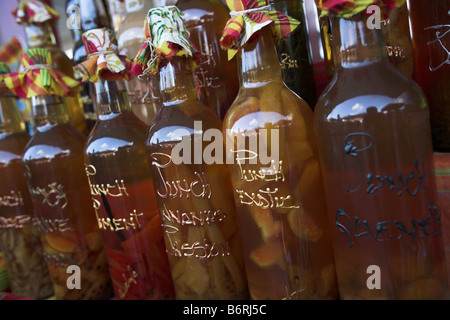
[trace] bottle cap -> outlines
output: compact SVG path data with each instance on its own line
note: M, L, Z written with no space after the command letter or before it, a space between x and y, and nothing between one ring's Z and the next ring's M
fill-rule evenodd
M335 16L333 17L348 19L366 10L369 6L374 5L378 6L380 8L380 12L383 16L383 18L386 18L392 10L403 5L407 0L337 0L333 1L327 0L315 0L316 5L320 11L320 17L329 16Z
M97 29L93 29L83 33L82 38L86 52L88 56L87 60L80 64L74 67L75 72L79 73L83 82L89 80L94 83L99 81L101 79L114 81L117 80L130 80L135 76L129 72L132 66L132 60L123 55L119 55L118 50L118 42L114 31L109 28L99 28Z
M230 10L231 19L227 22L220 40L221 47L228 50L228 59L231 60L235 55L245 44L254 40L259 35L258 31L264 27L269 25L274 35L277 40L284 38L297 28L300 23L299 21L276 10L270 10L269 0L248 1L242 0L225 0Z
M0 74L0 79L2 79L10 90L16 95L23 99L30 98L34 96L50 95L65 96L73 94L79 90L79 83L75 80L56 70L52 66L52 61L50 53L47 49L41 48L35 49L28 49L21 54L21 63L24 69L22 73L15 72L4 74Z
M58 13L48 5L40 1L34 0L21 0L18 6L12 13L15 18L17 23L22 24L41 24L47 22L52 22L56 21L59 17Z
M188 58L192 57L194 59L187 59L186 63L191 63L195 67L195 61L198 60L199 52L195 46L188 40L188 35L183 17L183 13L175 6L163 6L150 9L144 24L144 36L146 40L137 55L134 61L134 66L131 72L140 75L153 75L157 73L162 66L174 57L184 57Z

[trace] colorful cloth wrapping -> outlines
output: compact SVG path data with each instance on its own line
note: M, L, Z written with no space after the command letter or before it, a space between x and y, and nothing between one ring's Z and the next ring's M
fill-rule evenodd
M222 48L228 50L228 59L231 60L238 51L241 48L253 38L258 35L258 31L264 27L270 25L277 40L284 38L297 28L301 22L278 11L269 9L269 0L227 0L227 5L231 11L230 14L232 17L227 23L224 29L220 42Z
M3 81L0 81L0 96L2 96L6 94L12 94L12 93ZM8 64L4 62L0 62L0 75L7 74L11 72Z
M88 31L83 34L82 37L86 51L88 55L88 59L82 63L74 67L74 71L80 74L83 82L90 80L92 82L97 82L101 79L113 81L118 80L130 80L135 76L129 72L133 64L132 60L123 55L118 55L118 43L114 30L107 28L101 28Z
M22 51L22 47L20 42L16 37L12 37L9 41L0 48L0 62L5 62L9 64L12 64L18 60Z
M188 39L185 23L183 18L183 14L176 6L164 6L150 9L144 24L144 36L146 41L139 51L134 61L134 65L131 72L137 75L155 75L166 61L170 61L174 57L193 57L186 62L194 65L199 58L199 51Z
M47 22L52 22L56 21L59 17L58 13L48 5L40 1L34 0L24 0L20 2L18 8L13 11L12 13L16 20L20 24L41 24Z
M389 13L394 9L403 5L406 0L315 0L317 6L320 11L320 17L327 16L331 16L348 19L357 14L364 11L371 5L377 5L384 18L388 17Z
M62 72L55 70L51 67L52 63L51 56L47 49L28 49L21 54L21 63L24 68L24 73L15 72L6 74L1 74L0 77L14 94L24 99L42 95L53 95L64 96L71 95L79 90L79 82L63 74Z

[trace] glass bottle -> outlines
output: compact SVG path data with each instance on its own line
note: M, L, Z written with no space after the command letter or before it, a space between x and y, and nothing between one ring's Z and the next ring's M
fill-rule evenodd
M446 0L425 1L409 0L408 5L410 17L410 22L413 46L414 50L414 70L413 79L420 85L426 96L430 106L431 125L434 151L443 152L450 152L450 41L449 24L450 18L450 1Z
M274 9L292 17L298 20L300 24L295 30L286 37L281 40L277 47L277 51L281 65L283 78L284 81L288 87L307 102L310 107L314 110L315 105L317 100L315 84L313 64L310 47L307 24L303 0L270 0L270 3Z
M227 52L221 49L219 41L226 23L229 17L229 11L226 5L219 0L178 0L177 7L184 13L184 18L189 35L189 39L197 48L201 52L199 66L195 71L195 78L197 87L200 92L200 101L211 109L222 119L238 94L239 84L237 73L237 67L235 59L228 61Z
M440 220L441 212L437 205L435 187L428 107L425 97L417 84L393 67L386 57L385 45L381 29L367 29L365 13L360 13L349 19L336 18L333 22L333 46L338 60L334 77L320 98L315 110L315 123L332 235L337 276L341 299L440 299L447 298L445 266Z
M24 166L21 159L23 151L30 138L26 130L25 125L17 105L16 98L9 90L5 91L3 87L0 96L0 175L1 179L0 190L0 248L4 255L4 260L6 268L6 273L11 293L24 298L35 299L44 299L50 297L53 293L53 288L48 269L45 259L37 228L33 225L33 209L24 174Z
M101 236L92 205L89 186L84 167L84 148L86 137L69 124L62 97L50 96L35 96L31 98L33 116L36 126L35 133L27 145L23 154L23 159L25 166L25 173L35 211L35 223L39 231L44 249L44 253L53 282L55 298L68 300L83 299L107 299L112 297L112 287ZM79 268L79 289L69 288L70 279L68 269L72 264ZM71 285L77 285L75 280Z
M312 111L305 101L301 99L284 84L281 69L270 28L260 29L260 36L254 41L243 46L239 53L238 66L240 82L240 91L238 97L230 109L224 121L223 129L227 142L227 163L229 163L240 227L250 293L252 299L337 299L337 289L332 250L317 151L313 127Z
M86 164L86 173L89 179L91 194L99 228L101 229L111 276L116 298L129 300L156 299L173 299L175 295L168 259L166 254L162 229L155 194L151 169L146 156L146 140L149 128L144 122L140 121L132 111L126 88L125 81L109 81L101 79L95 84L98 120L88 139L85 152Z
M38 48L46 48L51 53L53 64L52 66L57 70L62 72L68 76L74 79L74 74L72 69L73 65L73 61L67 57L67 55L57 46L55 34L53 33L50 22L46 22L41 24L29 24L25 25L25 31L27 43L29 49ZM88 127L83 114L81 98L78 93L73 96L64 97L65 103L64 104L68 111L70 118L70 122L81 132L86 135L88 134Z
M76 0L79 4L80 24L81 28L79 31L80 34L73 48L73 61L75 65L77 65L83 62L87 59L87 55L81 36L82 33L93 29L110 26L110 20L107 9L107 6L103 0ZM93 84L90 82L82 82L81 99L83 106L84 115L90 132L94 126L97 119L97 114L94 108L93 96L95 92ZM74 73L75 78L81 82L81 78L78 77L78 73Z
M202 133L208 130L220 133L222 123L218 116L199 101L192 71L188 66L185 58L175 57L159 70L162 105L150 130L147 142L147 153L152 167L156 194L165 237L165 243L175 287L177 299L247 299L248 295L240 237L236 222L235 209L228 172L225 164L215 163L208 164L203 158L197 159L205 149L206 143L201 141ZM179 163L176 151L185 140L196 142L197 148L192 153L191 144L187 147L184 161Z
M130 58L134 58L137 54L142 45L145 40L142 30L143 24L147 16L148 10L152 8L164 5L165 0L125 0L125 6L127 11L127 15L124 21L121 25L117 34L118 42L120 53ZM126 82L127 89L133 112L135 113L140 120L144 121L147 125L151 125L157 112L161 106L161 102L159 98L159 85L156 78L152 78L144 80L136 78Z
M402 6L394 8L387 19L381 22L381 27L385 39L387 58L397 69L406 75L411 78L413 74L414 63L413 56L413 52L410 33L408 8L407 8L406 1Z

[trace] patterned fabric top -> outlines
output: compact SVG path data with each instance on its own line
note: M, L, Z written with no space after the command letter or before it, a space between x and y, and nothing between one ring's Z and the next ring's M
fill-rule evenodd
M10 90L16 95L24 99L42 95L52 95L65 96L73 94L79 90L79 83L75 80L65 75L61 72L53 69L51 66L52 62L50 52L46 49L31 49L24 51L21 55L21 63L24 68L24 73L14 72L0 75L0 79L2 79Z
M269 24L277 40L284 38L292 32L301 22L278 11L269 9L269 0L226 0L227 4L230 10L231 19L227 23L225 27L221 38L220 43L223 48L228 50L228 59L231 60L241 47L258 35L258 31Z
M56 21L59 17L58 13L48 5L40 1L34 0L21 0L18 6L12 13L16 20L20 24L41 24L47 22L52 22Z
M88 59L82 63L74 67L74 71L80 74L83 82L89 80L95 83L101 79L114 81L115 80L130 80L135 76L129 72L132 65L132 60L122 55L118 55L118 43L114 30L107 28L100 28L87 31L82 36Z
M22 51L22 47L20 42L16 37L12 37L9 41L0 48L0 61L12 64L20 58L20 55Z
M4 62L0 62L0 75L5 74L7 74L11 72L8 64ZM1 81L0 84L0 96L7 95L5 94L10 94L13 92L11 92L3 81Z
M377 5L380 9L383 17L387 17L392 10L403 5L406 0L315 0L317 6L321 13L319 17L328 16L334 16L340 18L350 18L355 15L366 10L370 5Z
M146 41L139 51L134 61L132 72L138 75L152 75L158 72L162 64L176 56L181 57L192 57L189 63L198 59L199 51L195 47L188 39L185 23L183 18L183 14L176 6L165 6L154 8L149 10L146 21L144 23L144 36Z

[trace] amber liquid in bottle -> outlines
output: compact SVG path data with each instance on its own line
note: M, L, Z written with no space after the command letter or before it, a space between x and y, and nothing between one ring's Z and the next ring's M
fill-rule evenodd
M384 39L380 30L367 28L364 16L357 16L350 20L338 19L333 22L334 48L340 58L332 81L320 98L315 111L315 120L336 263L336 269L341 299L443 299L448 297L445 286L446 280L440 219L442 213L437 206L434 177L428 106L421 90L414 82L394 68L386 59ZM372 283L382 289L368 288L368 278L375 270L380 277Z
M53 293L53 288L48 269L44 256L37 228L33 225L34 213L24 173L24 166L21 159L24 149L30 138L25 129L25 125L22 119L14 95L2 95L0 99L0 175L2 183L0 185L0 247L4 255L7 276L11 293L23 298L42 299L50 297Z
M230 109L224 122L223 130L227 141L227 163L231 163L230 168L240 227L251 299L337 299L337 289L332 250L315 138L312 125L313 121L312 111L305 101L301 99L284 84L270 28L263 28L259 39L244 46L239 54L239 71L241 87L238 97ZM257 145L251 142L256 136Z
M166 255L162 227L155 195L151 169L146 156L146 139L149 127L137 118L131 109L124 82L100 80L96 85L98 120L88 140L86 148L86 173L89 179L91 194L99 228L102 233L110 272L117 299L171 299L175 297L168 259Z
M223 30L229 18L229 9L219 0L181 0L177 2L177 7L183 12L187 30L189 33L189 38L201 53L199 66L195 72L195 77L197 88L199 88L201 102L210 108L222 119L233 102L237 95L239 88L236 60L228 61L226 50L221 50L219 41L221 37Z
M76 299L109 299L112 295L112 289L101 236L92 206L88 181L85 174L84 159L84 146L86 139L81 133L68 123L68 117L64 112L63 101L60 97L52 96L32 97L33 115L36 126L36 131L27 145L23 155L26 171L27 181L35 211L36 223L40 234L45 256L53 282L55 298L71 300ZM67 267L74 264L80 268L80 281L81 289L69 289L67 285L68 274Z
M420 85L426 96L430 106L430 115L434 151L442 152L450 152L450 38L449 28L450 20L450 1L446 0L437 0L428 2L413 0L409 0L408 4L410 15L410 20L411 30L414 52L414 70L413 79Z
M158 113L147 140L147 152L152 167L158 204L165 237L165 243L175 287L177 299L247 299L248 295L240 237L238 230L232 191L227 168L224 164L212 163L208 164L201 158L206 143L202 144L200 135L204 130L213 129L219 133L222 125L221 120L207 107L198 100L192 71L185 69L186 59L176 58L160 70L163 107ZM181 145L181 139L196 141L197 147L188 147L181 153L176 151ZM198 121L202 128L196 127L194 121Z
M127 15L124 21L121 25L117 33L118 42L120 53L131 59L135 58L140 49L145 41L143 30L143 21L146 19L149 9L161 5L166 1L156 0L146 0L139 2L135 0L125 0L125 6L127 10ZM127 90L132 108L137 117L148 125L151 125L154 120L155 116L161 105L159 94L159 84L156 77L148 80L135 78L126 82Z
M298 20L300 24L292 33L280 41L277 47L277 51L282 69L283 79L287 86L298 95L304 99L313 110L317 100L315 85L313 65L309 42L309 38L303 0L270 0L272 8Z
M74 78L73 66L73 61L67 57L67 56L57 45L55 36L49 23L45 23L40 25L31 24L26 26L25 29L26 36L29 49L36 48L44 48L50 51L52 62L52 67L70 77ZM86 135L90 132L85 119L82 108L81 95L78 93L72 96L64 97L64 101L65 107L70 117L70 123L82 133Z

